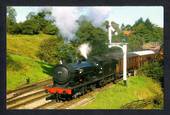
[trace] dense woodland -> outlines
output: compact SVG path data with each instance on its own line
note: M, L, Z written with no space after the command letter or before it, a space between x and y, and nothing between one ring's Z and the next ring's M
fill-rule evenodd
M50 64L54 65L60 62L58 61L60 60L64 60L67 62L75 62L77 58L81 57L80 56L79 51L78 53L77 48L80 44L88 42L92 46L92 50L90 54L90 56L97 55L101 55L101 54L109 52L111 50L117 50L115 49L108 49L107 45L108 41L107 29L106 26L108 22L106 21L98 27L94 26L92 22L88 20L87 20L86 16L81 16L79 20L77 20L78 25L79 23L79 27L77 30L73 39L67 42L67 38L64 38L61 33L59 29L55 24L55 20L50 10L44 9L43 9L37 13L33 12L31 12L27 15L27 19L23 22L21 22L17 23L16 18L17 14L14 8L10 7L7 7L7 33L9 34L16 35L20 34L27 35L37 35L42 33L52 35L54 36L49 39L46 39L41 42L39 49L36 56L41 60ZM163 45L163 28L159 27L151 22L149 19L143 20L143 18L139 18L134 24L135 25L125 25L123 24L120 26L115 22L112 23L112 26L117 30L118 34L119 35L113 35L113 41L118 42L127 42L128 44L128 50L131 51L142 50L142 45L146 43L153 42L157 42L161 45Z

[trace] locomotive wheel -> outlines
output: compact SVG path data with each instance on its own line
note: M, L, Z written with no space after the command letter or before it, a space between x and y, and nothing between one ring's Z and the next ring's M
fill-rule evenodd
M80 90L82 95L86 94L85 93L85 88L83 86Z
M56 102L59 102L59 95L57 94L55 94L55 98Z
M116 80L113 80L113 84L116 84Z
M90 90L93 91L94 91L95 87L96 88L94 84L90 85Z
M100 80L98 84L99 86L100 87L104 86L104 81L102 79L101 82Z
M84 92L87 93L88 91L87 86L84 86Z

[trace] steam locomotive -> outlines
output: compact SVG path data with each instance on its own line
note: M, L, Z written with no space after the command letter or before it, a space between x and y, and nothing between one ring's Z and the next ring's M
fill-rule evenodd
M73 98L75 98L81 95L83 95L89 91L93 90L97 87L101 87L110 82L114 82L116 79L120 79L123 75L123 63L122 54L119 54L112 53L102 56L95 56L90 58L86 60L84 59L76 63L64 64L60 64L55 67L53 75L53 84L45 87L46 92L51 94L50 96L45 99L55 99L56 101L65 100L69 100ZM127 57L127 70L128 74L134 75L136 70L145 62L149 61L153 61L156 60L156 55L157 53L150 50L145 50L147 51L128 52Z

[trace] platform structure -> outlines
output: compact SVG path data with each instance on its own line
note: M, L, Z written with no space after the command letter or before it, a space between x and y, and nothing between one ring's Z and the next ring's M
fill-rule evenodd
M108 32L109 42L108 47L110 48L114 47L118 47L122 49L123 53L123 80L125 85L127 86L127 43L123 42L117 43L113 43L112 40L112 33L117 34L116 30L112 27L111 22L112 21L109 21L108 26Z

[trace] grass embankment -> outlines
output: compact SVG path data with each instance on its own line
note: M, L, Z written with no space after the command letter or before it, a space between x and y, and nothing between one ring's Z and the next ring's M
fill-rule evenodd
M29 78L31 83L37 82L43 80L51 78L49 77L51 73L52 69L53 66L39 60L37 56L36 56L39 49L39 46L42 41L43 40L51 37L53 36L43 34L35 35L11 35L7 34L7 91L15 89L25 84L26 84L26 79Z
M130 77L128 80L128 85L127 87L123 86L123 82L122 81L116 84L114 84L110 87L107 89L100 92L96 94L94 94L95 96L95 100L85 105L80 106L75 108L76 109L118 109L122 108L125 104L133 102L137 100L153 100L158 96L163 96L163 91L162 93L161 86L157 82L149 78L145 77ZM149 103L151 104L147 104L143 109L158 109L162 107L163 106L162 102L160 105L153 104L155 103ZM162 99L155 100L158 101L163 101L163 97L158 97ZM141 103L136 103L139 104Z
M14 54L22 56L26 56L34 59L38 59L37 56L36 56L39 49L40 43L45 39L52 37L51 35L42 34L36 35L13 35L7 34L7 53Z

